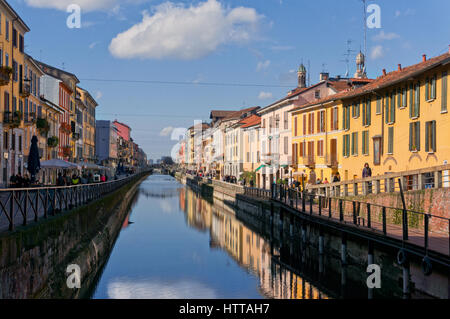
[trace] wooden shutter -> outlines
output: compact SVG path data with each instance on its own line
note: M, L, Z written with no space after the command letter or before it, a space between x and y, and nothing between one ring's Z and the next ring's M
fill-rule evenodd
M394 127L389 127L388 130L388 153L392 154L393 152L393 145L394 131Z
M409 114L410 118L413 118L414 110L414 88L413 84L410 84L409 89Z
M432 144L432 148L433 152L436 152L437 148L436 143L436 122L434 119L431 123L431 127L432 141L431 139Z
M446 112L447 111L448 95L447 97L448 87L448 80L447 73L446 71L442 73L442 81L441 79L442 85L442 99L441 110L442 112Z
M389 93L386 93L385 100L385 122L386 124L389 123L389 119L390 115L389 110L390 98Z
M413 127L414 123L410 123L409 128L409 150L412 151L413 147Z
M369 98L367 102L367 125L371 125L371 99Z
M314 134L314 129L315 119L314 121L315 117L315 113L313 112L311 115L311 134Z
M435 99L436 97L436 76L433 76L432 79L431 87L432 99Z
M430 82L429 78L426 78L425 89L425 99L427 102L430 98L429 93L430 86L429 82Z
M343 152L343 157L347 156L346 155L346 135L343 135L343 144L342 148Z
M430 126L431 122L426 122L425 133L425 151L428 152L430 151L430 142L429 144L430 138L430 133L431 135Z
M304 114L303 117L303 135L306 135L307 133L307 129L306 125L307 127L306 114Z
M420 151L421 146L420 143L420 122L416 122L415 125L415 129L416 145L417 151Z
M381 99L382 99L381 97L377 97L376 108L376 113L379 114L381 113Z
M416 84L415 90L414 113L414 117L419 117L420 111L420 83Z
M294 136L298 136L298 118L297 115L294 119Z

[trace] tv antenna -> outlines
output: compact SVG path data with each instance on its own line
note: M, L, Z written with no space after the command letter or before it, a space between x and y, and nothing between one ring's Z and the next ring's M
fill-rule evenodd
M350 60L350 58L354 52L356 52L357 51L351 49L351 45L353 41L351 39L347 40L347 49L345 54L344 55L345 59L340 61L346 63L346 75L343 77L347 77L349 76L350 68L350 64L349 66Z

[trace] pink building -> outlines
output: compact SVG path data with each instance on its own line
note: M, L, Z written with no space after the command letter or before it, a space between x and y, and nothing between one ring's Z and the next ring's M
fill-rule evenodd
M119 137L122 137L126 142L130 141L131 129L129 126L116 120L113 123L117 129L117 133Z

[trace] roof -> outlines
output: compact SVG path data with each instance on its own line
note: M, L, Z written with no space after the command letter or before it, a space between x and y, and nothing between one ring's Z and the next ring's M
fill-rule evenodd
M1 3L5 5L11 12L14 18L16 18L22 25L26 31L26 32L30 32L30 28L27 25L18 14L9 4L7 1L2 0Z
M235 112L236 111L231 111L217 110L213 110L210 115L210 119L215 118L224 118L230 115L230 114Z
M257 115L252 115L249 117L245 118L238 123L243 125L240 126L243 128L247 128L255 126L261 124L261 117Z
M224 119L225 121L229 120L238 119L243 115L247 113L255 111L260 109L260 107L258 106L256 107L252 107L244 109L237 111L235 111L231 113L226 117Z
M65 74L66 76L73 77L76 81L76 83L80 83L79 79L77 78L75 74L60 69L42 62L35 59L34 60L40 67L44 72L44 73L49 74L58 78L61 80L64 80L61 78L61 74ZM54 72L50 72L50 70L52 71Z
M444 54L427 60L411 66L405 67L399 70L393 71L377 78L376 80L372 81L364 86L346 90L338 93L310 103L296 107L290 111L292 112L297 111L300 109L325 103L340 100L352 98L376 91L398 83L411 78L426 71L442 64L450 62L450 52Z

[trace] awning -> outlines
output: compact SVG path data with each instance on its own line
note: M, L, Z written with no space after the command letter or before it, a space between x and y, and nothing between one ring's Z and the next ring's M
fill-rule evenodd
M264 167L266 167L266 165L262 164L264 165L262 165L255 170L255 172L257 172Z
M41 168L54 169L78 169L82 168L78 165L77 164L58 159L54 159L46 161L40 163Z

